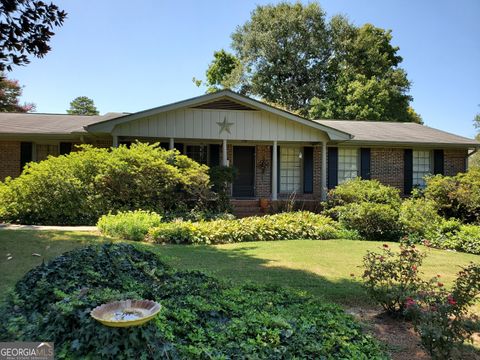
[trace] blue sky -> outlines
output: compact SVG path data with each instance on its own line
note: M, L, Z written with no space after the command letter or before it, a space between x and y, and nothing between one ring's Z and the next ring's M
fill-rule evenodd
M193 86L192 77L202 78L215 50L229 47L230 35L237 25L243 24L257 4L272 3L276 1L224 0L187 1L131 0L72 1L52 0L70 14L64 26L58 30L51 44L53 50L42 59L34 59L27 67L16 68L9 76L17 79L25 86L22 100L36 103L38 112L65 112L73 98L82 94L93 98L100 112L117 111L133 112L202 94L203 90ZM330 17L341 12L357 25L370 23L393 31L393 44L400 47L400 54L404 59L403 65L413 83L411 93L414 98L413 106L422 116L427 125L471 137L476 134L471 121L480 109L480 0L324 0L320 3Z

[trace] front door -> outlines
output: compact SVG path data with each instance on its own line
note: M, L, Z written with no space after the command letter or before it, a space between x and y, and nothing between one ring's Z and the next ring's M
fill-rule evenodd
M237 170L237 176L233 183L233 197L254 197L254 185L255 165L254 167L255 159L255 147L247 146L233 146L233 165Z

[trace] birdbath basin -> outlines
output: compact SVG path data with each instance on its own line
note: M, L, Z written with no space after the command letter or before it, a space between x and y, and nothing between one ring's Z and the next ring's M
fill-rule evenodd
M103 325L111 327L128 327L141 325L151 320L157 315L161 308L159 303L149 300L126 300L122 301L117 301L101 305L93 309L90 313L91 317L103 324Z

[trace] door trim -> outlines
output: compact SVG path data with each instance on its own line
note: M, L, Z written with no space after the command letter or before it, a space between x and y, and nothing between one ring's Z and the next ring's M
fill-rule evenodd
M253 179L253 196L248 197L244 197L234 196L233 189L233 184L232 182L231 189L231 197L235 199L255 199L257 196L256 177L257 173L256 164L257 157L256 150L256 145L232 145L232 153L231 166L234 167L234 161L235 148L238 147L246 147L253 148L253 175L252 173Z

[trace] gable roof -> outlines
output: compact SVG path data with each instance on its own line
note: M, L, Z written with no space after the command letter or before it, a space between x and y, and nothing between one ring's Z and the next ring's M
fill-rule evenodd
M353 135L353 138L347 142L352 143L367 143L376 144L395 143L401 145L421 144L422 145L456 145L464 147L480 147L480 143L476 140L460 136L440 130L416 123L373 121L335 120L314 120L318 123L349 133Z
M29 113L0 113L0 134L45 134L43 135L52 134L59 135L77 133L86 133L85 127L90 124L97 122L120 117L126 115L123 113L108 113L104 115L84 116L79 115L59 114Z
M177 109L187 107L197 107L209 103L222 100L229 100L245 107L252 108L255 110L263 110L283 117L301 124L327 133L331 140L347 140L351 138L350 134L341 130L332 128L328 126L299 116L284 110L274 107L262 102L246 96L237 93L230 90L222 90L217 92L203 95L185 100L146 110L135 113L118 118L106 120L90 124L86 128L88 132L111 133L115 126L142 118Z

